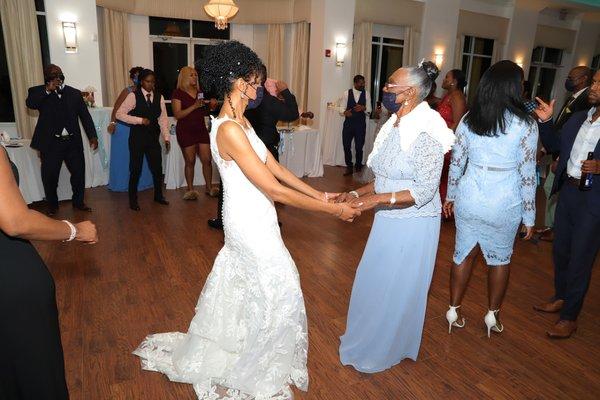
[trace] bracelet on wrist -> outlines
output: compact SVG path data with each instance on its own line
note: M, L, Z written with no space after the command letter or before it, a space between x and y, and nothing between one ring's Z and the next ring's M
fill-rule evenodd
M354 191L351 191L348 193L356 198L359 198L360 197L357 191L353 190Z
M65 220L61 220L66 224L67 224L70 229L70 235L68 239L63 240L63 242L69 242L75 239L75 238L77 234L77 230L75 226L69 221Z
M389 203L390 205L394 205L396 202L396 192L392 192L392 193Z

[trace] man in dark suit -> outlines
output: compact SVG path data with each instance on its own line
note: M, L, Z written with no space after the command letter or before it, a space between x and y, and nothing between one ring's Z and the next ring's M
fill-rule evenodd
M41 174L48 208L47 215L54 215L58 209L57 187L61 168L64 161L71 174L72 203L75 208L84 211L92 211L84 202L85 176L85 164L79 120L80 119L93 151L98 147L97 135L93 121L79 90L64 84L64 76L60 67L50 64L44 68L44 76L45 84L29 88L26 106L39 111L39 116L31 143L31 147L39 151L41 159Z
M267 67L263 65L261 69L262 80L261 84L262 94L262 99L256 108L247 108L244 114L254 129L257 135L264 143L267 148L277 161L279 158L279 149L280 135L276 126L279 120L289 122L299 119L299 114L297 102L295 97L289 90L284 81L276 81L277 97L270 94L264 87L267 77ZM208 220L208 225L216 229L222 229L221 213L223 198L223 187L219 193L218 212L218 217ZM258 93L257 101L261 95Z
M574 114L580 111L589 110L590 106L588 100L589 88L593 73L590 68L583 66L579 66L572 69L569 73L564 85L566 90L571 94L565 101L554 123L556 130L559 131ZM556 205L556 196L551 196L551 186L554 179L554 172L559 154L550 152L552 156L553 161L549 169L544 188L546 196L545 227L539 230L541 240L552 241L554 236L553 228Z
M295 97L289 90L285 82L281 81L276 81L277 97L273 96L265 89L262 100L256 108L246 110L245 115L251 124L258 136L264 143L276 160L279 160L279 149L280 135L276 126L279 121L290 122L299 119L299 114L297 102ZM262 71L263 76L261 84L263 88L267 79L267 69L263 64Z
M545 148L552 152L559 152L559 159L553 184L552 193L559 193L555 220L555 236L553 244L553 251L555 282L555 293L551 301L534 307L537 311L550 312L560 312L560 318L553 328L546 333L552 338L568 338L577 328L576 321L583 305L584 298L589 286L593 264L600 245L600 71L593 78L588 97L592 108L588 111L575 112L563 126L560 135L551 121L554 99L549 105L538 99L539 106L535 111L540 121L539 127L540 137ZM591 190L580 190L579 185L581 176L588 173L593 174L594 180ZM587 160L588 152L593 152L593 160Z

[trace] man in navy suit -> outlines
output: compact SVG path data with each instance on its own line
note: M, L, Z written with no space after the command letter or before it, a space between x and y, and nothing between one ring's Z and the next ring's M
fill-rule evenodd
M84 102L80 91L64 84L64 76L60 67L50 64L44 68L44 76L45 84L29 88L26 106L39 111L39 116L31 143L31 147L39 151L41 160L41 175L48 207L47 214L54 215L58 209L57 185L63 161L71 173L71 184L73 193L72 202L75 208L84 211L92 211L84 202L85 176L85 164L80 126L80 119L93 151L98 147L96 128L90 114Z
M577 318L581 310L585 296L589 286L593 264L600 245L600 71L595 73L589 91L588 98L591 109L574 113L563 126L559 135L551 121L553 110L554 100L547 104L536 98L540 106L534 111L540 120L539 129L540 137L545 148L560 155L553 185L552 193L559 193L555 218L555 236L553 244L553 251L555 282L555 294L551 301L534 307L537 311L550 312L560 312L560 320L546 333L552 338L568 338L577 328ZM594 181L591 190L583 191L578 188L581 175L592 173ZM593 160L586 160L589 152L593 152Z

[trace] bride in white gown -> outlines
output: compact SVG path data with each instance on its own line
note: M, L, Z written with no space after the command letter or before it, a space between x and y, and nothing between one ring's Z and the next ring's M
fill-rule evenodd
M247 105L256 106L261 89L259 71L261 61L252 50L238 42L232 41L210 47L199 71L203 88L225 98L219 117L213 120L210 134L212 155L219 169L224 189L223 217L225 242L215 261L196 306L196 313L186 334L177 332L149 335L133 353L142 358L142 368L164 373L173 381L191 383L199 399L256 400L287 400L293 398L291 384L306 392L308 385L308 375L306 366L308 342L305 307L296 266L282 240L273 201L309 210L320 211L350 222L361 212L349 205L328 202L337 196L317 191L297 178L274 159L243 115Z

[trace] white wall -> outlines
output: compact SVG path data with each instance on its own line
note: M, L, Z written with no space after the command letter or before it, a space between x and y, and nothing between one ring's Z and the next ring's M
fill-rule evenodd
M389 38L398 39L403 40L405 35L405 29L403 26L399 26L380 24L373 24L372 33L373 36Z
M439 53L443 54L444 58L440 71L441 80L449 70L453 69L458 24L460 0L427 0L425 4L423 15L423 32L421 35L420 47L416 60L424 59L434 61L434 55ZM438 87L438 93L441 93L441 83Z
M151 51L151 43L149 37L149 17L147 16L136 15L130 14L128 18L129 20L130 44L130 56L132 66L139 66L147 68L153 68L153 63Z
M314 0L311 4L311 26L308 93L308 110L314 111L315 117L314 123L322 132L324 124L324 118L327 102L336 101L344 91L352 86L351 65L352 52L351 47L354 25L355 0ZM336 66L335 59L335 46L337 42L347 43L347 48L344 65L340 67ZM332 49L332 58L325 58L325 49Z
M96 88L98 92L95 96L97 105L102 107L102 90L98 38L98 30L96 14L96 0L45 0L46 19L51 62L61 67L66 78L65 83L81 90L90 85ZM77 25L77 31L78 49L77 53L69 54L65 52L64 39L62 29L62 21L75 21Z

